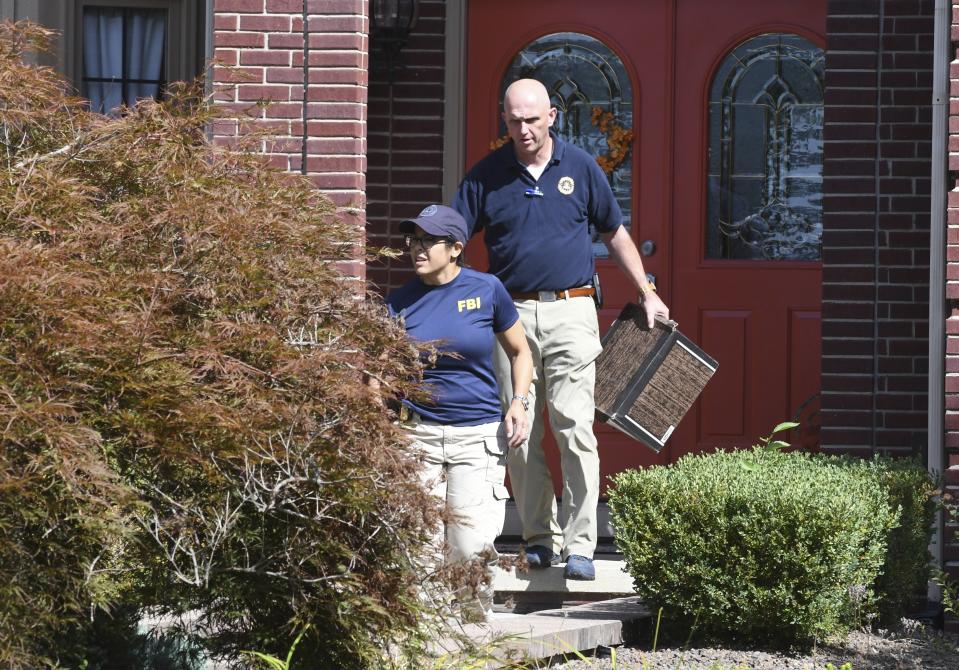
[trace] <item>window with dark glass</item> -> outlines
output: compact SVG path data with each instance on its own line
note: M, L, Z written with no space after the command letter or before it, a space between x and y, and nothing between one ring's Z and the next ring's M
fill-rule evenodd
M544 84L558 113L554 128L558 136L602 160L610 155L609 136L596 121L598 113L608 113L622 129L632 129L633 111L632 89L628 74L620 58L604 43L589 35L571 32L549 34L536 39L519 51L506 71L501 84L500 101L509 85L518 78L533 78ZM627 158L611 169L606 170L615 196L624 213L624 221L629 224L631 212L632 174L631 161ZM608 250L593 230L594 252L599 257L608 257ZM506 126L501 124L500 135L506 136Z
M158 98L166 83L166 49L168 25L168 12L164 9L155 9L88 5L83 7L82 24L83 59L81 85L81 93L89 99L93 111L109 113L121 105L134 106L138 100L145 98Z
M821 49L800 36L789 34L762 34L739 45L724 58L712 81L709 103L709 141L707 187L706 258L711 259L816 260L820 259L822 224L822 153L824 56Z

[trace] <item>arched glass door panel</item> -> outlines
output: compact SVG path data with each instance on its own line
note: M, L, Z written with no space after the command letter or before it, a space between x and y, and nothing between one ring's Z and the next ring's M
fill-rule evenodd
M544 84L558 113L554 128L558 136L592 154L608 176L614 194L623 212L625 224L630 224L632 208L632 167L628 152L632 143L633 111L632 87L624 64L612 49L596 38L582 33L563 32L545 35L529 43L518 52L503 76L500 89L500 101L508 85L519 78L533 78ZM592 232L596 257L607 257L608 253L595 231ZM500 138L506 135L506 126L500 123Z
M741 44L727 55L713 77L709 103L709 143L707 193L706 259L819 260L821 253L822 211L822 147L824 72L824 51L800 36L789 34L763 34Z

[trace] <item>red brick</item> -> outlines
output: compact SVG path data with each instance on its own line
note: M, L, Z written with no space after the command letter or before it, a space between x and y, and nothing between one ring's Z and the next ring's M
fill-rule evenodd
M357 190L341 190L326 192L327 197L338 206L352 206L356 204L362 206L364 199L363 191Z
M231 111L247 120L257 119L263 117L263 110L256 105L252 105L248 103L228 103L216 105L220 108Z
M844 453L855 453L855 449L849 448L870 443L872 436L872 431L868 428L842 427L834 427L825 425L821 428L820 432L824 450L826 450L830 447L841 448ZM871 448L867 447L864 455L871 455Z
M309 173L332 172L365 172L364 158L361 156L307 156L307 169Z
M228 66L238 65L238 51L234 49L216 49L213 54L213 60Z
M366 144L362 139L356 138L346 138L312 139L307 139L307 151L311 154L351 154L360 155L365 153Z
M309 89L308 94L308 100L312 102L354 102L361 103L366 102L366 88L357 86L314 86Z
M219 120L212 123L212 133L215 135L231 135L235 134L238 126L237 122L232 120Z
M302 14L303 8L303 0L267 0L266 5L266 11L272 13L295 13Z
M344 173L340 174L324 174L308 175L316 187L322 190L329 189L350 189L359 190L363 189L365 185L365 181L362 174L352 173Z
M303 110L300 102L278 102L268 105L265 109L265 116L270 119L295 118L301 118Z
M297 122L292 123L288 120L270 120L265 119L256 121L256 129L263 130L271 133L275 136L288 136L293 135L298 136L302 134L302 124Z
M308 0L308 10L311 11L326 14L354 14L361 15L366 12L366 2L363 0Z
M303 39L302 35L292 34L272 34L268 36L268 47L272 49L302 49L303 45Z
M298 138L279 138L275 139L267 140L267 152L271 153L286 154L301 154L302 148L302 139Z
M289 171L291 168L289 157L283 155L273 154L268 156L268 163L273 168L285 171Z
M231 85L227 86L214 86L213 100L217 102L235 102L237 98L236 88Z
M242 149L246 146L241 137L214 137L213 141L215 145L233 150Z
M218 31L214 33L214 45L217 47L237 47L260 48L264 47L265 43L264 35L256 33L228 32L224 31Z
M368 47L367 35L359 33L311 33L309 37L309 44L312 49L324 49L329 50L338 49L342 49L366 51Z
M214 12L262 13L264 9L264 0L214 0Z
M287 16L265 15L267 16L251 16L247 15L240 17L239 24L240 30L253 31L280 32L290 32L292 23L291 17Z
M214 82L228 82L237 84L246 83L261 83L263 78L263 68L220 67L215 67L213 78Z
M348 68L314 68L309 70L310 84L325 83L333 84L340 83L348 83L366 86L368 79L368 73L366 69Z
M248 51L244 50L239 53L239 61L241 65L290 65L290 52L282 51Z
M292 83L301 84L303 80L303 72L302 68L284 67L272 67L266 69L266 82L271 83Z
M345 50L339 51L315 51L311 50L309 56L309 63L311 67L341 67L364 68L366 64L366 54L360 51ZM303 62L303 52L292 52L292 62L294 66L302 66Z
M345 119L364 120L365 116L365 106L358 103L310 103L308 106L309 119Z
M888 16L917 15L921 14L920 5L919 0L885 0L883 7L884 14Z
M860 33L875 34L877 27L877 21L875 17L869 16L827 16L826 26L828 33L832 36L839 34Z
M308 135L311 137L353 137L360 138L365 137L365 123L353 120L329 120L325 119L321 121L309 121L307 125L308 129Z
M236 30L238 25L238 16L218 14L214 16L214 22L213 26L214 30Z
M328 15L317 17L310 17L309 22L310 32L346 32L365 33L367 30L367 21L365 17L361 15Z
M238 85L238 100L244 100L253 101L258 100L287 101L302 98L302 92L298 87L292 88L289 86L273 85L275 86L255 85Z

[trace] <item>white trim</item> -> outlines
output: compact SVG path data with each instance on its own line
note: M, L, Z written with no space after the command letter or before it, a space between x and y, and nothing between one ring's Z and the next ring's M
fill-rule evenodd
M708 362L700 356L688 346L681 341L676 341L676 344L686 351L689 354L703 365L712 372L716 372L716 367Z
M936 0L934 18L931 184L929 318L927 441L927 469L936 476L944 476L944 399L946 306L945 301L945 265L947 190L947 147L948 139L947 120L949 115L951 40L950 34L952 9L950 0ZM934 567L943 567L943 512L938 509L934 523L933 536L929 547ZM928 594L930 600L938 602L941 597L941 588L929 581Z
M451 202L464 173L465 153L466 47L467 37L466 32L467 0L448 0L446 4L444 102L444 136L442 196L445 203Z
M203 30L204 30L203 41L203 55L202 70L204 74L205 83L204 87L207 95L213 94L213 75L209 65L213 58L214 48L214 21L215 17L214 6L214 0L205 0L205 10Z
M635 429L638 429L647 435L655 442L661 446L665 446L665 440L673 433L674 426L669 427L662 438L657 437L648 430L633 419L628 414L624 414L617 418L627 423Z

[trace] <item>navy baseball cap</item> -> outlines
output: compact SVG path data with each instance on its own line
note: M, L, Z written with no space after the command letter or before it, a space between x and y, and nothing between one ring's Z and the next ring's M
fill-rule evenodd
M401 233L412 233L417 225L428 234L438 237L450 237L466 245L468 237L467 224L461 215L453 209L443 205L431 204L423 209L417 216L403 221L398 225Z

